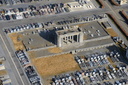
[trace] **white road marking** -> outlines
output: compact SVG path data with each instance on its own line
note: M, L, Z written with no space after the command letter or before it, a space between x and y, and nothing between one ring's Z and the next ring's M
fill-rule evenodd
M18 74L23 85L25 85L23 81L17 68L14 62L14 60L13 60L11 55L8 49L2 36L1 37L1 33L0 36L4 44L7 51L8 52L11 59L15 67Z

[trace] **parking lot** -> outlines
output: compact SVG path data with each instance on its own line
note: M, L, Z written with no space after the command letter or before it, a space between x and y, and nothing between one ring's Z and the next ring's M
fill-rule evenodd
M58 14L72 11L76 11L78 7L80 10L87 10L94 9L95 7L91 1L83 1L85 0L81 1L81 0L71 2L73 1L71 0L69 1L67 2L69 3L61 3L57 2L59 3L46 4L42 5L43 4L39 5L34 6L36 5L29 5L26 7L27 6L23 7L20 7L8 9L7 8L5 9L1 9L0 12L0 21L11 20L18 20L27 18L31 18L39 16L50 15Z
M113 51L110 46L109 49L105 48L98 49L97 51L88 51L80 53L79 53L74 56L76 61L79 65L81 69L81 70L76 71L71 73L66 73L61 75L57 75L52 78L52 80L51 85L61 85L65 84L76 85L127 85L128 83L128 79L127 81L128 75L128 69L127 65L128 63L125 63L122 55L119 50L115 47Z
M117 71L118 72L108 71L106 68L102 67L101 68L99 67L100 68L86 70L78 71L75 72L70 74L66 74L58 76L53 77L53 83L50 85L61 85L65 84L78 85L117 85L121 84L126 85L128 84L127 75L124 69L126 69L125 65L124 67L125 68ZM118 78L123 77L120 79ZM122 68L121 66L120 68Z
M23 70L24 70L25 73L28 78L28 79L32 85L41 85L41 80L39 76L34 68L31 64L30 60L29 59L24 52L25 51L20 50L15 52L17 53L16 54L19 61L21 65Z
M87 82L87 85L91 84L102 83L106 82L106 84L105 85L112 83L113 84L120 83L121 81L125 81L122 83L126 83L125 80L116 81L123 78L125 79L127 76L127 70L125 70L127 67L127 65L123 63L120 62L121 58L120 59L121 54L117 52L111 50L109 53L109 51L99 52L102 51L103 50L98 51L98 52L93 52L94 49L96 49L95 51L100 48L110 48L107 46L110 46L114 44L114 43L110 36L104 29L102 25L101 25L99 21L101 20L105 20L107 19L106 15L98 15L100 16L83 17L83 18L73 19L71 19L76 21L71 23L75 23L76 24L72 24L68 25L63 26L60 24L54 22L38 23L32 23L24 25L17 26L15 27L5 28L4 32L8 35L15 33L22 35L22 38L17 38L17 40L22 41L22 42L25 47L26 51L31 51L33 52L35 56L34 58L37 59L43 57L54 56L58 53L68 52L69 53L73 53L73 51L77 53L74 57L76 61L81 69L82 70L78 70L78 73L81 73L81 71L87 72L85 71L90 70L91 74L90 72L89 75L86 76L85 74L82 76L86 77L85 76L87 77L87 80L85 79L82 80L83 77L75 76L77 72L70 73L68 74L72 76L70 77L76 78L72 81L71 80L63 81L62 80L56 81L52 81L53 85L64 84L81 85L85 85ZM87 38L84 38L84 43L80 45L75 45L73 46L71 45L67 47L59 48L57 52L54 52L50 50L46 47L50 47L55 50L54 48L56 47L55 40L55 32L59 30L64 30L73 29L76 28L83 31L84 35ZM30 82L33 83L35 83L30 80L35 80L39 78L38 75L30 76L34 74L28 74L30 73L37 72L32 70L35 68L31 65L30 65L26 67L25 68L26 75L27 75ZM18 58L22 65L24 66L30 64L30 61L28 61L27 57L19 58ZM100 75L100 70L104 70L101 73L102 74L99 79L95 78L96 75ZM95 69L99 72L95 72L96 74L91 75L94 69ZM65 24L68 22L68 24L70 23L69 22L64 20ZM54 69L56 70L53 65L52 71ZM116 74L118 74L121 71L120 75L114 75ZM41 62L37 62L40 64L42 64L42 60ZM111 81L109 80L113 80L112 82L108 82L106 81ZM75 22L83 22L81 23L77 23ZM84 52L80 53L78 52L82 51ZM88 52L87 50L92 50ZM123 65L126 65L122 67L121 66ZM124 71L125 73L124 75L123 73ZM121 70L120 70L120 66L121 68ZM107 75L110 74L110 76ZM60 77L59 77L60 79L62 78ZM115 39L116 40L119 38ZM117 69L115 70L112 69ZM114 73L112 72L115 72L115 74ZM74 74L73 76L71 75ZM28 77L31 76L30 78ZM33 50L34 48L34 52Z
M57 14L61 13L66 12L65 7L64 9L64 4L63 3L59 3L57 4L51 4L45 5L41 6L43 5L39 6L29 5L28 7L24 8L25 7L10 9L4 9L0 11L0 20L15 20L27 18L39 16L46 15Z

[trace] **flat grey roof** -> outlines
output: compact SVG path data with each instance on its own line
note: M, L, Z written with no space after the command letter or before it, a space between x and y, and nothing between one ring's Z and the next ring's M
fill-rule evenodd
M65 35L66 34L79 32L76 28L76 30L71 29L73 30L69 29L71 30L63 30L57 31L55 32L59 35Z
M105 28L111 27L111 26L108 22L108 21L104 22L103 21L103 25L105 26Z
M92 39L100 37L107 36L108 34L101 25L101 24L98 23L100 22L94 21L92 22L90 22L86 24L80 24L80 27L84 33L84 36L88 39L86 40L91 39ZM93 35L93 36L92 37L92 35Z
M106 39L104 39L95 41L87 42L81 45L82 46L77 45L73 46L68 46L68 48L59 48L62 49L62 52L67 52L78 49L82 49L92 47L104 45L108 44L113 43L113 40L110 38ZM53 54L57 54L55 53L51 53L46 49L41 49L43 50L34 51L37 57L49 56Z

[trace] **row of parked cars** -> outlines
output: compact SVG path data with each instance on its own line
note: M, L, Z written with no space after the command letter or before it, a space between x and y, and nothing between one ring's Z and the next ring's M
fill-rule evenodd
M104 15L94 15L90 17L83 17L70 19L66 20L60 21L57 22L58 25L62 25L75 23L82 22L89 22L94 21L105 18L107 17L105 13Z
M128 47L120 37L113 37L113 39L121 48L126 49L128 48L126 47Z
M64 7L64 4L62 3L55 4L57 3L53 4L50 4L41 6L37 6L31 5L25 8L20 8L6 9L2 9L0 12L0 20L13 20L27 18L38 16L46 15L53 14L57 14L65 12L67 12Z
M17 26L10 28L3 29L5 30L3 31L7 34L8 33L20 32L21 31L32 29L42 28L50 26L54 23L52 22L47 22L45 23L32 23L24 25Z
M20 62L23 67L29 64L30 63L27 57L24 53L23 51L17 51L16 54Z
M36 2L39 1L37 2L42 1L44 0L0 0L0 5L12 5L24 3Z
M5 33L11 33L18 32L29 29L41 28L48 27L56 24L53 22L44 22L46 23L43 22L41 23L32 23L24 25L16 26L17 27L8 28L4 29ZM95 16L98 20L98 17L101 18L105 17L103 16L105 15L95 15ZM69 27L63 27L63 29L69 29ZM66 23L68 21L62 21ZM87 20L84 18L83 18L83 19ZM76 20L78 19L73 19ZM61 22L61 21L60 20L60 22ZM58 23L59 23L59 22L58 21Z
M31 82L32 85L41 85L40 78L34 69L33 66L29 66L25 68L25 73L26 73L28 77L30 82Z
M44 22L40 23L32 23L24 25L21 25L9 28L5 28L4 31L6 34L10 33L21 32L25 30L35 29L42 28L49 27L55 24L53 23L55 22L50 22L42 23ZM68 26L64 26L57 28L59 27L53 27L54 30L66 29L70 29L71 28L67 25ZM49 29L44 29L41 31L45 32L49 32ZM32 33L33 34L35 34L34 30ZM39 33L41 30L38 30Z
M87 68L91 67L102 66L108 64L110 64L111 63L109 59L111 59L112 62L119 62L119 60L120 54L117 52L111 52L106 54L105 52L104 54L96 53L91 55L81 56L75 56L75 59L81 68Z
M18 59L20 62L29 80L32 85L41 85L41 81L40 78L35 70L33 66L31 66L29 61L25 53L21 50L17 51L16 52L16 56L17 54Z
M78 71L71 73L69 73L61 75L54 76L52 79L52 81L51 85L127 85L128 83L128 79L127 81L128 74L126 65L122 64L119 64L118 66L117 64L116 71L110 68L115 68L111 65L110 64L109 69L105 67L100 67L92 69Z
M103 52L98 52L84 56L75 56L75 59L78 63L81 68L81 70L69 73L58 75L54 76L52 79L51 85L127 85L128 83L128 69L127 64L120 62L121 58L122 57L118 51L114 50L113 51L107 52L101 53Z
M100 83L92 84L89 85L127 85L128 79L121 79L117 81L114 81L114 83L107 81L109 82L105 82L101 84Z
M103 55L99 56L95 57L96 56L88 58L87 57L83 58L82 58L78 56L75 57L75 59L78 63L81 68L86 68L91 67L100 66L105 64L109 64L110 63L107 58L108 57L104 55L102 56Z

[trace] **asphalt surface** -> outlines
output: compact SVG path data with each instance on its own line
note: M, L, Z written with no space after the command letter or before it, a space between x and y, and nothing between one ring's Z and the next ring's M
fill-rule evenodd
M6 59L5 64L4 62L5 69L8 73L8 74L10 77L11 81L15 81L11 83L14 85L18 85L18 82L16 78L14 72L16 72L12 69L11 69L13 65L10 64L10 62L8 62L8 58L6 57L9 55L7 55L3 44L1 38L0 41L0 57L5 57Z
M1 44L2 47L4 52L5 52L5 57L9 65L7 66L8 68L7 69L9 73L9 75L12 81L13 81L12 84L13 85L29 85L28 79L27 79L25 74L24 71L23 71L21 66L17 58L14 53L14 52L7 39L6 36L2 36L0 35L0 40ZM0 33L0 34L4 35L4 34L1 33L2 31L0 31Z
M8 21L4 21L0 22L0 29L1 27L0 33L2 37L0 41L2 40L2 43L1 43L3 47L4 52L6 52L5 55L6 53L6 58L10 65L10 69L11 68L13 73L15 76L14 80L13 78L11 78L15 81L17 81L17 83L12 85L29 85L29 83L26 77L26 75L24 75L24 72L21 67L18 60L17 59L14 53L16 51L11 47L13 47L12 44L10 44L7 38L2 29L3 28L14 26L26 24L36 22L41 22L54 21L65 20L70 18L86 16L90 16L94 14L98 14L111 13L113 15L115 15L115 18L119 19L119 22L123 23L125 29L127 26L124 22L120 20L120 18L123 19L117 15L117 12L120 10L124 9L128 9L128 5L126 5L118 7L112 6L109 2L105 1L105 3L106 7L103 9L99 9L98 7L98 9L83 11L72 12L59 14L53 15L46 15L27 19L20 20ZM120 30L115 28L114 30L118 33L125 42L126 43L128 43L125 37L120 31L118 31ZM16 6L18 6L17 4Z
M45 0L37 2L25 3L20 3L12 5L4 5L0 7L0 9L3 9L8 8L6 9L10 8L8 9L13 8L24 7L28 7L30 5L38 6L41 5L45 5L53 3L63 3L75 1L76 0Z

